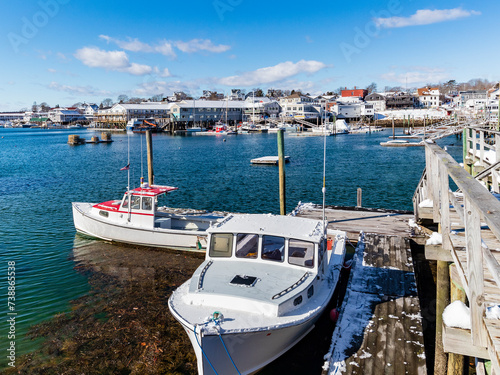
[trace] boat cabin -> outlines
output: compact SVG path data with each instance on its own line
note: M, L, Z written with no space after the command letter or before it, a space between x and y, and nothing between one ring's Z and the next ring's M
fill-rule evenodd
M94 205L94 208L98 210L101 217L119 221L124 218L133 224L146 226L151 228L155 226L168 228L170 227L169 218L161 218L155 221L158 197L170 191L176 190L179 188L168 186L154 185L150 186L144 183L140 187L130 190L125 193L123 199L104 202Z
M230 260L281 264L285 266L291 266L313 272L318 272L326 246L326 241L323 235L323 224L319 221L286 216L256 215L232 215L222 222L210 228L207 258L211 260L222 259Z

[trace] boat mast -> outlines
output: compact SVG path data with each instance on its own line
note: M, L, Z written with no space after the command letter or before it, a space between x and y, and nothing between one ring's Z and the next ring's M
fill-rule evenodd
M131 219L131 203L130 184L130 134L127 133L128 147L128 158L127 162L128 170L127 168L128 182L127 186L128 202L128 221L132 220Z
M326 220L325 208L326 198L326 123L324 126L324 146L323 175L323 185L322 189L323 199L323 232L326 237L326 227L327 229Z

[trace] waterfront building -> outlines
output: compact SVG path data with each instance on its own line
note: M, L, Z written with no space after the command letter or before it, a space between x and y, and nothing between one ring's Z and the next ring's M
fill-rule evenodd
M372 105L375 111L384 111L388 108L386 104L387 100L386 96L383 95L379 93L373 93L371 94L366 96L365 98L365 102Z
M398 92L396 93L392 93L386 96L386 109L394 109L413 108L417 106L418 101L417 97L408 93L402 92Z
M0 122L7 122L20 121L24 119L25 112L0 112Z
M156 121L161 123L170 119L170 109L174 103L162 102L145 102L137 104L114 104L112 107L104 109L98 111L95 121L99 127L113 127L124 128L129 120L134 119L142 120L147 119L154 119Z
M243 121L257 122L265 120L267 118L277 118L280 112L281 108L278 102L267 97L247 97L244 103L243 114Z
M40 118L41 117L47 117L52 123L61 124L67 124L71 122L87 121L86 117L75 108L66 108L63 107L59 108L52 108L49 112L44 115L40 113L36 113L36 117Z
M171 120L185 125L189 123L202 123L212 125L219 121L226 122L226 117L229 124L235 124L242 121L243 117L243 111L245 106L245 102L239 100L235 101L227 100L185 100L180 102L171 103L170 116Z
M84 103L82 105L78 107L78 110L83 114L87 121L92 122L94 122L96 118L99 108L96 104Z
M347 122L359 120L365 117L373 118L375 112L373 104L363 102L355 103L349 103L349 104L338 102L336 106L333 107L337 114L337 118L346 120Z
M420 103L423 107L438 107L442 105L444 99L444 95L440 93L439 87L425 87L418 89L418 99Z
M346 86L344 90L341 90L341 98L356 97L363 99L368 95L368 90L366 89L358 89L355 85L354 89L347 89L347 87Z
M306 95L297 92L286 97L280 99L279 103L281 107L281 112L280 116L284 118L311 119L315 119L321 116L321 114L315 106L317 103L314 99Z

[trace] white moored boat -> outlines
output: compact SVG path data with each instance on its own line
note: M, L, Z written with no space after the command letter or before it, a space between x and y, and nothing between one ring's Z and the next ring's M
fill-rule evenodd
M197 357L199 374L249 374L257 371L284 353L298 342L311 330L330 300L338 281L345 254L345 232L328 230L328 235L335 239L329 251L322 221L288 216L250 215L231 215L208 229L208 244L206 258L190 279L174 292L168 302L170 310L186 331L191 341Z
M166 207L158 207L158 197L169 192L177 189L176 187L142 184L141 187L126 192L122 200L114 200L96 204L92 203L73 202L73 216L75 228L79 233L105 240L131 244L184 250L203 251L206 247L206 229L213 223L223 218L223 216L209 213L178 213L169 211Z

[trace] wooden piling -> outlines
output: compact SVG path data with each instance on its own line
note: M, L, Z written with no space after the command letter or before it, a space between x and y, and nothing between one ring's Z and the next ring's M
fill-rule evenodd
M146 131L147 152L148 173L148 182L151 187L154 183L153 161L153 156L152 139L152 135L150 130Z
M448 262L438 260L437 265L436 299L436 327L435 350L434 375L445 375L447 372L447 355L444 351L443 344L443 320L442 315L445 308L449 303L449 298L450 294L449 289L449 269Z
M283 129L279 129L277 133L278 147L279 178L280 202L280 215L286 215L286 196L285 173L285 163L284 140L284 133Z
M395 128L394 121L394 117L392 117L392 127L393 139L395 139Z
M357 190L357 207L362 207L362 190L363 189L359 188Z
M453 353L448 353L448 358L447 375L463 375L465 367L465 356ZM466 295L464 289L458 285L452 280L450 280L450 298L451 302L458 301L456 300L466 303Z

